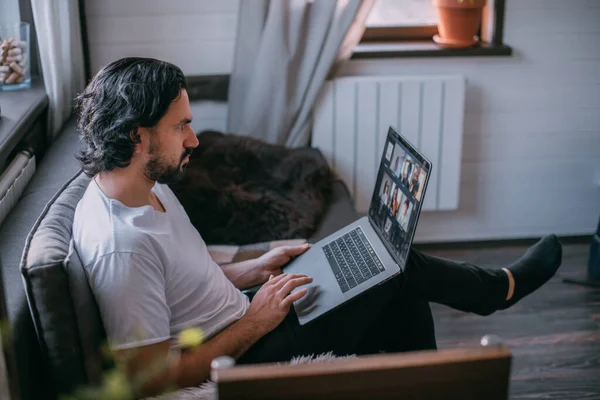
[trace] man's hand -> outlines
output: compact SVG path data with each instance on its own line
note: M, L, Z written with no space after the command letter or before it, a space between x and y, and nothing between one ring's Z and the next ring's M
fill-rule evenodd
M245 318L265 330L265 333L269 332L277 327L284 319L289 312L290 307L292 303L306 295L308 288L304 288L290 295L293 290L301 286L312 282L312 278L305 275L295 274L280 274L278 277L271 276L269 280L263 285L253 298L248 311L244 317Z
M288 263L292 258L301 254L311 247L308 243L300 246L283 246L277 247L264 254L260 258L224 265L221 267L228 279L239 289L246 289L266 282L271 275L276 276L282 274L281 267Z
M256 268L256 273L257 285L267 281L271 275L276 276L281 275L282 273L281 267L288 263L292 258L301 254L308 250L311 245L307 244L297 246L283 246L277 247L264 254L256 260L257 265Z

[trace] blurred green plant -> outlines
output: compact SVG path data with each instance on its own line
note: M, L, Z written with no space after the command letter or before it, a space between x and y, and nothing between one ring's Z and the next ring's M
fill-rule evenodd
M151 363L132 380L126 372L123 363L116 362L114 355L108 344L102 347L101 352L107 361L113 361L115 366L105 372L102 383L99 386L78 388L73 394L59 396L59 400L129 400L137 398L136 395L143 386L159 373L165 370L169 365L171 361L169 357ZM204 339L204 335L203 331L197 328L189 328L183 330L178 336L176 340L178 345L183 349L188 350L200 346ZM166 394L177 389L175 388L168 388L161 394ZM136 353L130 353L134 356Z
M202 343L204 339L204 335L203 331L199 329L190 328L182 331L179 336L178 340L180 347L184 349L188 349L193 348L198 346Z
M150 380L169 366L171 361L170 357L152 362L133 379L129 377L122 362L117 362L109 344L105 343L100 349L103 359L115 366L105 371L102 382L99 386L93 386L78 388L74 393L66 395L60 395L58 400L129 400L136 399L136 393ZM186 328L176 337L176 342L182 350L192 349L201 345L205 338L202 330L197 328ZM0 335L2 343L2 348L10 347L11 337L10 321L6 320L0 320ZM171 387L166 389L162 394L166 394L174 391L178 388ZM143 340L142 333L138 332L137 336ZM135 357L135 352L130 354Z

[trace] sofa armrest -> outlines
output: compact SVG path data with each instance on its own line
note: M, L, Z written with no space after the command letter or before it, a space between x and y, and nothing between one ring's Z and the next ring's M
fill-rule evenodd
M414 400L447 398L474 399L507 399L512 355L507 348L500 346L483 348L456 349L389 354L382 354L310 364L287 365L269 364L212 368L211 379L216 382L219 400L238 399L307 399L386 399L409 398Z
M352 198L348 189L344 182L340 179L336 179L333 184L332 189L332 194L329 206L326 212L321 219L318 227L314 234L309 238L309 242L314 243L357 220L359 216L355 209ZM295 150L311 156L320 158L325 165L327 163L320 150L316 148L306 147Z
M323 238L348 225L358 219L359 217L354 207L352 199L346 186L341 180L337 180L333 183L332 190L332 194L330 203L326 212L323 216L316 231L309 240L312 244Z

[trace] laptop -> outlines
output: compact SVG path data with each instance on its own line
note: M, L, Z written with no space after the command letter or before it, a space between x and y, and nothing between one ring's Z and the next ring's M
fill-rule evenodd
M308 288L308 293L294 303L294 308L301 325L305 325L368 290L400 274L404 271L420 213L431 170L431 163L404 137L390 126L381 158L376 182L367 216L363 217L314 244L307 251L290 262L284 269L285 274L304 274L313 278L313 282L298 289Z

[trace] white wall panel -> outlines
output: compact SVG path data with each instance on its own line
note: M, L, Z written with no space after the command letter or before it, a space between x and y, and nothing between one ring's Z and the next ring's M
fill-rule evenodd
M508 0L506 4L505 27L505 42L514 49L511 57L457 57L453 58L352 60L340 70L339 76L362 76L463 74L467 83L462 144L462 166L460 176L460 199L457 210L451 211L424 212L419 222L416 241L423 242L534 237L553 232L560 235L591 234L596 228L600 214L600 29L600 0ZM456 140L446 141L444 136L441 146L460 145ZM454 98L446 93L446 100Z
M85 8L87 21L90 62L93 74L112 61L123 57L132 56L151 57L171 62L179 66L186 75L229 74L232 68L238 16L239 0L175 0L171 1L157 0L85 0Z

